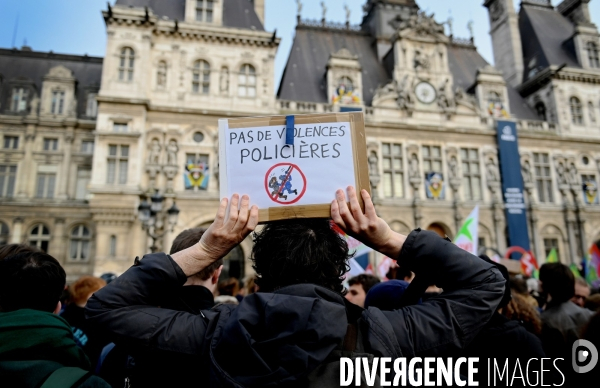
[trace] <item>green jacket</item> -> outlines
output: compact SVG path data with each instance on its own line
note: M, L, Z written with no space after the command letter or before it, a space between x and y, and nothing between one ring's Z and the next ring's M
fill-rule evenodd
M27 309L10 312L0 312L0 379L3 383L10 382L7 386L30 387L40 386L54 371L63 367L73 367L77 370L89 371L91 368L90 363L84 352L75 344L70 326L63 318L51 313ZM74 385L70 384L67 386L90 387L109 387L104 381L94 376L87 375Z

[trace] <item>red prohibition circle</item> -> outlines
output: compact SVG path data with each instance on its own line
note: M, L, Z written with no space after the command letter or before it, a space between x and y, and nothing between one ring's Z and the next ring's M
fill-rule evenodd
M279 163L271 167L267 172L265 176L265 188L268 195L271 200L277 203L284 205L288 205L293 204L297 202L302 198L306 191L307 185L307 181L305 176L301 169L296 165L291 163L287 163ZM295 169L299 172L303 180L304 184L302 191L300 193L294 200L287 202L280 201L277 197L275 198L272 196L268 186L268 178L272 171L276 168L282 166L291 166L292 170L290 171L290 175Z

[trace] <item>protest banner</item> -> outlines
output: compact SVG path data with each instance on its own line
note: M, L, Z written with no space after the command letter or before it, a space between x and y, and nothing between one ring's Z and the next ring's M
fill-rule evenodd
M478 239L479 213L479 209L478 204L470 214L465 221L458 233L455 239L454 243L461 248L473 254L474 255L478 255Z
M250 195L251 204L259 207L259 223L291 218L330 218L330 203L335 197L335 190L353 186L359 191L365 188L370 194L370 187L363 113L359 112L225 119L219 120L220 186L221 197L231 197L234 193ZM364 206L359 195L359 203Z

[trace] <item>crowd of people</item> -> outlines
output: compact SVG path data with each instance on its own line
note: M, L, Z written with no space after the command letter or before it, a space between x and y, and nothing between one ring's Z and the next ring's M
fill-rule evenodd
M214 223L207 229L187 229L176 237L169 253L147 254L122 275L99 278L85 275L65 288L67 274L56 259L32 246L16 244L0 246L0 385L10 387L161 387L198 386L257 387L278 386L332 387L340 384L340 357L471 357L520 360L524 366L529 359L564 358L561 372L552 376L553 382L577 378L571 367L573 342L584 337L600 349L600 294L561 263L546 263L539 270L539 281L509 274L506 268L484 256L478 258L431 232L416 229L407 236L394 232L376 213L368 193L348 188L347 193L339 189L331 206L331 219L298 219L268 223L257 232L258 208L249 206L249 197L236 195L221 202ZM345 280L351 255L346 242L331 226L331 222L378 252L396 260L398 265L384 281L367 273ZM234 278L220 280L226 254L251 234L254 241L252 258L255 275L242 282ZM481 387L488 380L483 371L478 377ZM358 195L364 200L364 210L359 206Z

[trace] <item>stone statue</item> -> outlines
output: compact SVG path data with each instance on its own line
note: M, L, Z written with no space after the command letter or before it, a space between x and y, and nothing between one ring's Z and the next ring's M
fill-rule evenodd
M327 8L324 1L321 1L322 13L322 20L325 21L326 19Z
M557 175L558 177L558 181L559 185L564 185L568 184L568 182L566 174L566 170L562 161L557 163L556 168Z
M349 7L345 3L344 7L346 18L346 23L349 24L350 22L351 11Z
M473 39L474 39L474 24L473 20L470 20L467 24L467 28L470 34L470 38Z
M458 163L457 159L455 155L452 155L448 163L449 171L449 177L450 179L454 179L458 178Z
M303 8L303 4L302 4L301 0L296 0L297 6L297 15L300 16Z
M229 71L227 67L222 67L221 69L219 82L220 92L223 94L228 94L229 90Z
M521 166L521 170L524 183L529 183L533 182L533 179L531 167L529 160L525 160L523 164Z
M572 161L569 165L567 173L567 179L569 184L572 185L578 185L579 182L577 169L574 163Z
M40 101L39 97L35 96L32 100L31 103L31 107L30 114L35 115L36 115L39 113L38 108L39 110Z
M156 165L160 164L160 155L162 147L161 146L158 139L154 138L154 140L153 138L149 147L149 153L148 164L152 165Z
M419 162L416 154L414 153L413 153L409 162L409 177L412 178L418 178L420 177L419 172Z
M174 166L178 165L177 164L177 155L178 149L177 142L175 139L171 139L168 144L166 148L167 154L167 165Z
M439 86L438 91L438 105L441 109L445 111L452 108L454 106L454 102L451 96L450 98L448 94L449 86L448 88L449 83L449 79L447 79Z
M449 17L446 23L447 23L449 31L449 35L452 36L453 36L453 19L450 15Z
M486 165L486 178L488 182L488 183L493 182L498 182L499 180L498 171L496 167L496 163L495 162L491 157Z
M429 61L427 57L419 50L415 50L414 59L413 61L414 65L414 69L418 71L421 70L427 70L429 67Z
M414 100L411 95L412 89L410 84L410 80L409 75L405 75L403 79L398 87L398 92L397 103L399 108L405 110L412 110L414 107Z
M378 159L377 155L375 151L371 151L369 158L368 156L369 172L371 176L374 176L379 175L378 164Z

